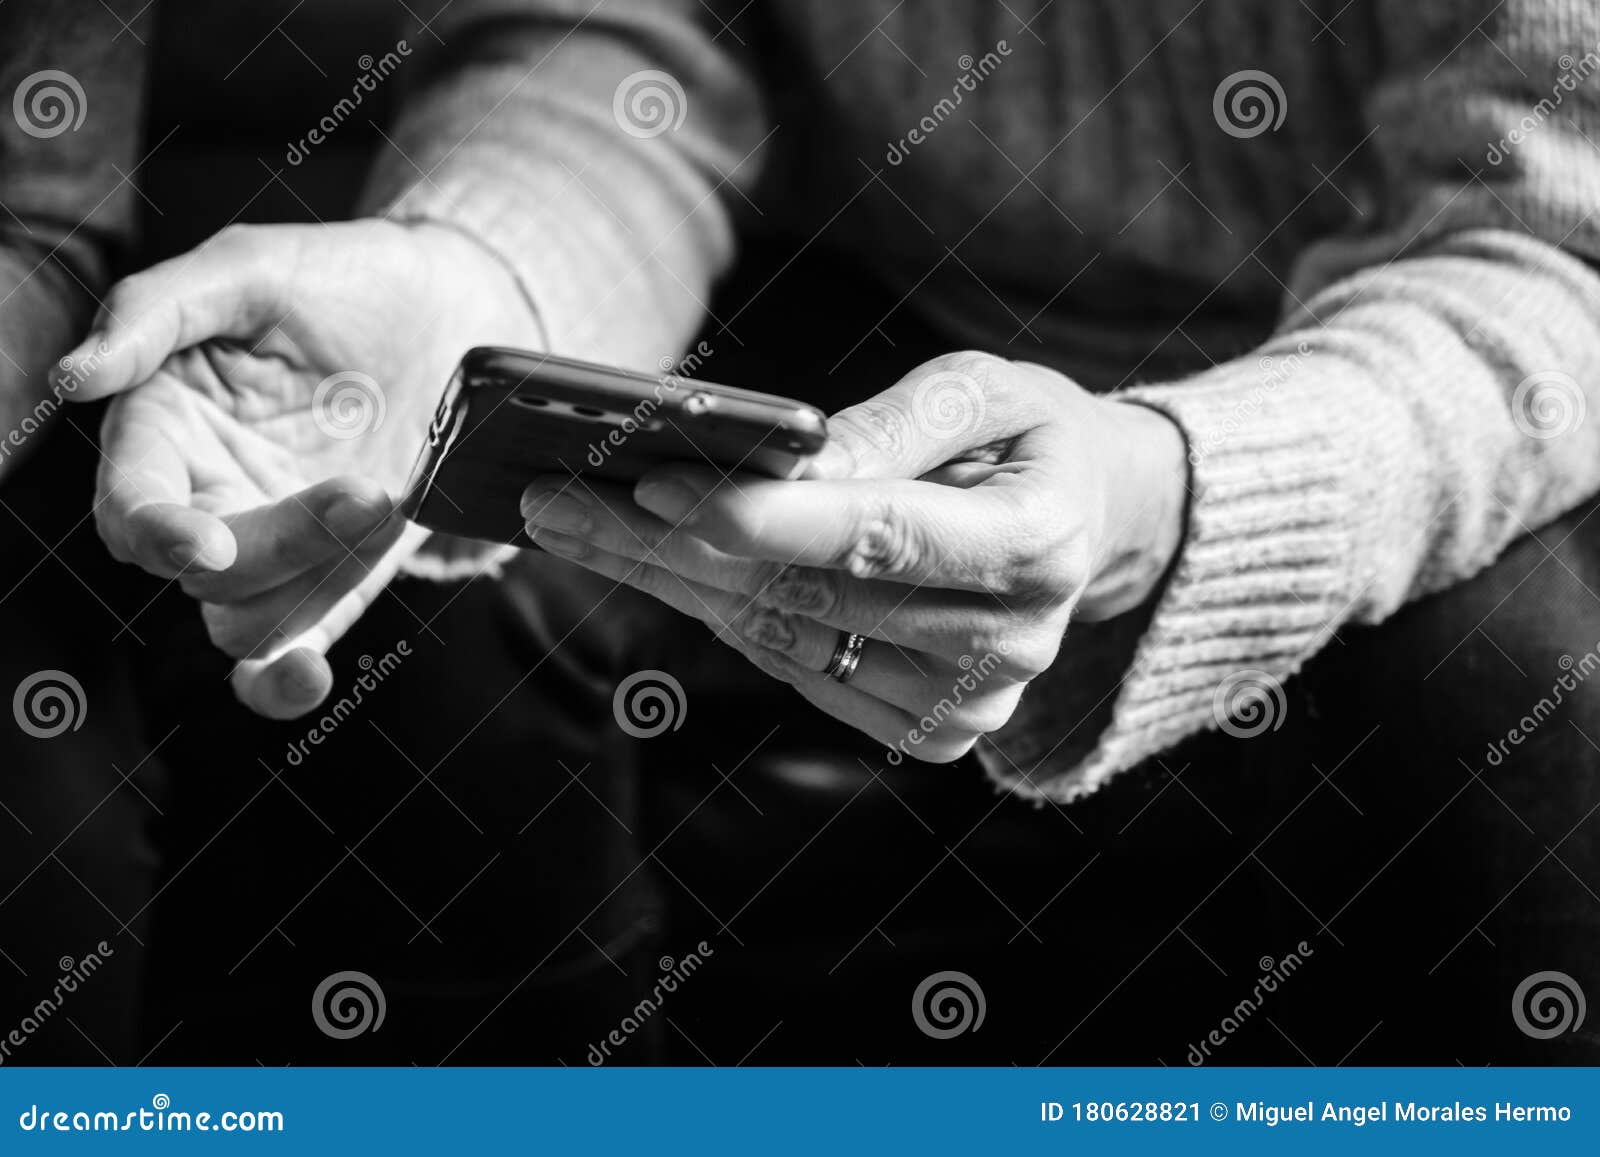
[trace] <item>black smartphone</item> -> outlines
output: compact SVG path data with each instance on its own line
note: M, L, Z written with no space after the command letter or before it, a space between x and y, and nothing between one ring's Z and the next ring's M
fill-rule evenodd
M469 349L446 388L400 506L405 516L430 529L472 538L527 545L519 497L536 475L550 474L632 482L656 465L668 462L710 464L728 472L741 470L776 478L800 478L808 461L826 444L825 415L800 401L664 374L654 376L539 353L495 347Z

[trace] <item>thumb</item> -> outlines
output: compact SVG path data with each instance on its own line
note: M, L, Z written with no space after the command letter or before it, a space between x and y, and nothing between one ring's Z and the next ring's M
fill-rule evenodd
M281 645L264 658L240 660L229 676L236 697L257 714L284 721L306 714L324 700L332 685L332 674L325 653L352 627L394 577L402 563L418 549L430 532L415 524L408 524L397 543L376 563L362 581L335 604L315 625Z
M59 362L64 394L78 401L90 401L123 391L148 380L171 354L215 337L253 338L283 317L283 270L289 265L287 252L275 257L265 229L241 228L222 232L189 253L158 264L118 282L109 293L88 335Z
M1038 422L1043 407L1029 402L1036 394L1026 369L993 355L969 352L941 356L919 366L882 393L838 412L828 422L828 442L811 464L808 476L818 478L917 478L994 441L1019 434Z

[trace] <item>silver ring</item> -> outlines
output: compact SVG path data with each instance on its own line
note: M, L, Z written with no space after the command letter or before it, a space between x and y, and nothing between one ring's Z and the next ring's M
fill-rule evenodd
M848 683L855 673L866 641L866 636L859 634L841 632L839 641L828 665L823 674L827 677L841 684Z

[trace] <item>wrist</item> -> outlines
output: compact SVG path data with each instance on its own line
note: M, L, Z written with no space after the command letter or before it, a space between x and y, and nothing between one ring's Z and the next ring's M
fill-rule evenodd
M549 345L537 306L512 263L477 233L450 221L430 217L393 222L424 247L445 284L464 281L470 289L469 296L481 294L493 300L497 312L511 315L524 322L525 337L519 344L544 351Z
M1109 458L1102 473L1107 491L1103 546L1093 576L1078 609L1084 618L1105 620L1151 600L1173 564L1182 545L1187 519L1189 480L1187 443L1181 428L1165 414L1140 404L1104 399L1098 401L1108 421L1101 442Z

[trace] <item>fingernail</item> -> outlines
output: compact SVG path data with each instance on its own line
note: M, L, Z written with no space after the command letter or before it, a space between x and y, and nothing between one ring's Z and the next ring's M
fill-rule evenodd
M526 529L531 542L549 552L559 556L576 560L585 557L592 549L591 544L586 540L529 524Z
M221 555L219 551L208 550L206 542L193 539L187 539L169 547L168 556L171 563L182 571L190 570L211 571L225 569L229 564Z
M641 506L667 521L677 524L686 523L703 500L704 494L682 478L667 478L640 483L636 491L635 498Z
M320 698L322 690L307 673L296 664L281 664L277 672L277 683L280 694L287 701L293 703L314 702Z
M589 530L592 524L592 516L587 504L569 495L545 491L524 506L523 513L531 524L557 531L579 533Z
M324 522L332 533L341 538L345 538L362 535L372 529L380 519L380 510L367 501L349 496L341 496L333 501L325 511Z

